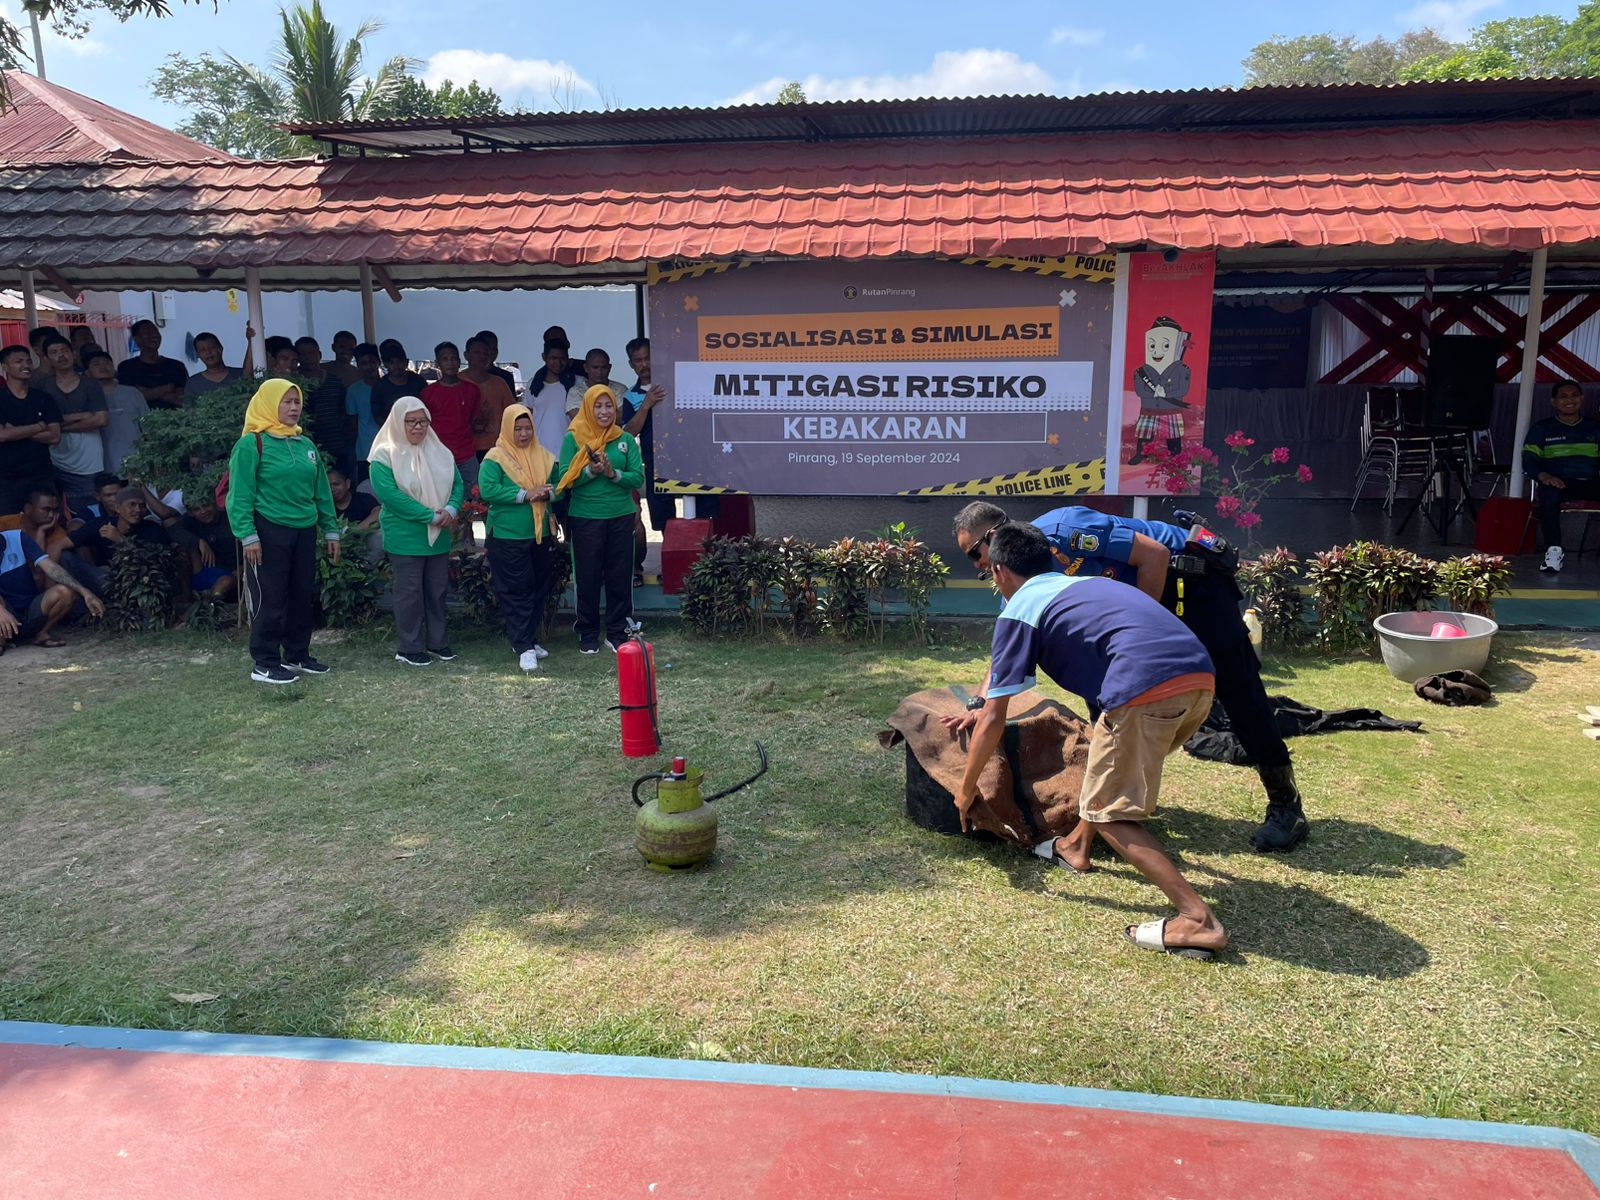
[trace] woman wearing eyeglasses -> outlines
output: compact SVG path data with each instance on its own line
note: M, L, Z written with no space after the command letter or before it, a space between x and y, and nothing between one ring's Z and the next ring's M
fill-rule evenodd
M420 399L404 396L395 402L370 451L370 483L382 506L380 524L394 576L394 610L397 638L396 661L408 666L427 667L435 657L447 661L456 657L446 641L445 594L448 578L448 555L452 540L447 531L455 527L465 488L452 454L433 431L429 411Z

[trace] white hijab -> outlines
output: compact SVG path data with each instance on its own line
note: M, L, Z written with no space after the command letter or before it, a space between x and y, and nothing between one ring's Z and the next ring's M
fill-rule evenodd
M453 488L456 469L453 456L430 427L422 443L414 446L407 438L404 423L406 415L427 409L421 400L414 397L400 397L395 403L371 447L369 462L387 464L401 490L431 510L438 511L446 505ZM428 540L432 546L441 532L437 525L429 525Z

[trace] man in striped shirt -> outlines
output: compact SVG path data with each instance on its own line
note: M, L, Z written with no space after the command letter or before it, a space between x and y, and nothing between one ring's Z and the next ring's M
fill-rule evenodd
M1555 415L1532 424L1522 449L1524 473L1539 482L1537 497L1541 530L1547 548L1541 570L1551 573L1560 571L1564 564L1564 551L1561 545L1560 512L1562 503L1574 500L1600 500L1600 421L1581 416L1584 400L1581 386L1572 380L1556 383L1551 396Z

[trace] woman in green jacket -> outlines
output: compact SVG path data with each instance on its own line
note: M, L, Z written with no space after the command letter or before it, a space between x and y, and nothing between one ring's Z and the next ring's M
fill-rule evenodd
M556 495L570 494L567 524L574 571L577 618L575 625L582 654L597 654L600 643L600 591L605 590L605 645L613 651L624 640L632 613L632 581L637 490L643 486L643 467L637 440L621 428L614 395L607 385L589 387L564 439L553 479Z
M301 393L288 379L264 380L247 407L242 434L231 453L226 508L232 532L243 544L243 563L251 626L252 681L273 684L293 684L300 674L321 674L330 669L309 654L315 591L315 558L319 527L331 561L340 561L339 532L330 490L316 446L302 434L298 424L303 404Z
M396 401L370 450L370 483L382 507L380 518L385 550L394 568L394 612L397 635L396 662L424 668L436 657L447 662L455 657L446 637L445 593L448 581L448 556L452 540L447 531L455 527L465 488L453 456L432 430L430 413L420 399L405 396Z
M549 503L553 491L548 481L556 459L538 443L531 410L520 404L511 404L502 413L499 437L480 465L479 494L488 507L486 550L492 579L508 637L524 671L534 671L547 652L539 643L539 634L554 573L554 555L558 551Z

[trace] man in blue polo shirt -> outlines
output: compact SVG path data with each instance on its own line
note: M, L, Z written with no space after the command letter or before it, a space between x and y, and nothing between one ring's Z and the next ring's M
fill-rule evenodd
M994 580L1007 605L995 624L987 696L973 728L965 773L954 800L965 829L982 771L1002 741L1010 696L1034 687L1037 667L1063 688L1084 697L1094 718L1077 825L1066 839L1058 839L1056 854L1076 870L1087 870L1092 841L1098 834L1163 892L1179 914L1126 928L1124 935L1141 947L1207 959L1227 945L1227 932L1142 823L1155 813L1164 761L1205 721L1215 687L1210 659L1194 635L1153 600L1105 579L1059 574L1046 536L1029 524L1007 522L990 531L987 548Z
M0 649L8 642L32 639L34 645L43 648L58 648L66 645L52 633L58 623L70 615L80 599L91 615L99 617L105 613L99 598L71 576L60 564L55 563L33 538L19 529L0 531Z
M1058 569L1071 577L1102 576L1135 586L1178 617L1204 646L1214 664L1217 698L1260 775L1268 800L1265 818L1250 840L1259 851L1291 851L1307 836L1308 828L1290 757L1260 675L1260 664L1240 615L1242 596L1231 568L1210 545L1194 542L1188 529L1169 523L1111 516L1079 505L1049 511L1031 522L1047 537ZM985 533L1008 519L1006 512L990 502L973 502L956 515L956 541L982 572L989 568Z

